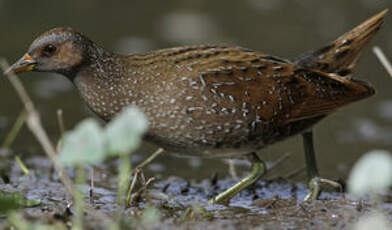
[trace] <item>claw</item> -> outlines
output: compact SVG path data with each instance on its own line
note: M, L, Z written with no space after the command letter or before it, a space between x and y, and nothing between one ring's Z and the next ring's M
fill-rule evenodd
M310 192L305 196L304 201L313 200L317 200L322 190L321 189L321 185L324 184L328 185L337 189L341 192L343 191L343 188L341 184L335 181L323 178L317 177L315 177L310 180L308 185L309 187Z

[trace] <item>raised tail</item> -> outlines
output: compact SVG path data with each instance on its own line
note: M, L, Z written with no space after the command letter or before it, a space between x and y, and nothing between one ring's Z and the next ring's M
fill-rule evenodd
M303 54L295 61L297 64L307 68L313 69L328 73L333 73L343 77L350 77L354 67L358 60L363 49L384 23L384 17L389 9L386 9L374 16L340 37L330 44L315 51Z

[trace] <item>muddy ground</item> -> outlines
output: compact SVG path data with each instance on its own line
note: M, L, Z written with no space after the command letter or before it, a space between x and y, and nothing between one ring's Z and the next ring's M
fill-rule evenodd
M391 219L392 215L392 206L391 199L387 199L377 209L373 202L357 200L344 193L332 192L323 193L320 200L312 202L302 202L303 198L307 192L306 186L301 183L294 183L283 179L261 180L250 188L242 192L232 200L229 206L207 204L208 199L220 192L238 180L232 179L221 179L214 176L201 181L187 181L179 177L162 178L155 180L149 188L138 197L133 200L132 207L123 211L129 219L124 225L124 229L259 229L350 229L353 223L357 222L359 217L373 210L382 209ZM70 226L73 212L73 208L70 197L54 172L48 159L41 157L32 157L25 161L31 173L24 175L18 165L8 157L2 157L1 168L0 192L17 192L30 200L40 200L39 204L32 207L24 207L17 210L27 219L35 222L56 224ZM114 215L116 208L116 187L117 183L115 175L116 161L112 160L95 167L94 178L95 183L92 206L97 210L110 216ZM86 229L106 229L104 218L90 214L86 214ZM147 222L142 219L146 207L155 207L156 215ZM11 229L5 215L1 215L0 224L1 229ZM90 203L89 190L90 186L85 185L86 203ZM68 168L68 173L72 176L73 170Z

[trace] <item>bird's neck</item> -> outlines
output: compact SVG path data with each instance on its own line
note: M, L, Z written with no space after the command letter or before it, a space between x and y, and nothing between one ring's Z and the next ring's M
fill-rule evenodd
M124 56L107 51L101 48L97 48L92 52L88 53L89 57L87 62L84 65L75 75L72 79L73 82L76 87L89 108L99 116L105 120L109 120L125 106L131 103L132 98L129 95L129 89L124 84L124 79L127 75L127 65L125 64L126 60Z

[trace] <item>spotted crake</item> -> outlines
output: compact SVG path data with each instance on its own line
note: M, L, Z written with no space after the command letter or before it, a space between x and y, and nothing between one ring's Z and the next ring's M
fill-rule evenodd
M311 189L310 198L316 198L320 191L319 186L323 181L336 186L336 183L319 177L316 165L311 129L320 120L344 105L373 95L375 91L368 83L353 77L353 69L363 48L370 40L383 23L386 10L376 15L328 45L317 50L303 55L294 61L287 60L244 48L227 46L186 46L152 51L147 53L123 55L107 51L73 28L56 28L44 33L33 42L25 56L13 65L8 72L18 73L28 71L56 72L65 76L72 81L91 110L104 120L109 121L127 105L135 105L142 109L149 119L149 128L145 139L163 147L167 150L181 155L188 154L207 157L228 156L239 156L257 151L264 147L297 134L303 134L305 150ZM227 201L239 191L256 180L265 170L264 164L252 153L253 173L231 189L213 199L214 203Z

